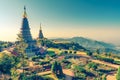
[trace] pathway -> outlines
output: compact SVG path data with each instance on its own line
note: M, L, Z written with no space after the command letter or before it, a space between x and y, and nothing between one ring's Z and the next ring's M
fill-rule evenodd
M114 71L109 73L108 73L106 78L108 79L106 80L116 80L116 72Z
M98 60L96 60L92 59L92 63L93 62L106 65L111 67L116 68L118 69L120 65L118 65L106 62Z

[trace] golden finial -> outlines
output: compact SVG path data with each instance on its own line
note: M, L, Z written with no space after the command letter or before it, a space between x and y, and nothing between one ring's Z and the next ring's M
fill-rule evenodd
M26 7L24 5L24 12L23 16L24 18L27 17L26 11Z
M41 26L41 22L40 25L40 30L42 30Z

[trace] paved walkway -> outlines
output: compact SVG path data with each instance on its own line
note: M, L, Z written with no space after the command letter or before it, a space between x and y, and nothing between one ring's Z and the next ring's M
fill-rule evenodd
M118 65L106 62L98 60L92 60L92 62L93 62L106 65L114 68L118 69L120 65Z
M65 80L72 80L72 77L74 77L74 73L73 72L71 69L63 69L63 73L66 75Z
M113 72L108 73L107 78L106 76L107 80L116 80L116 72L113 71Z
M65 80L72 80L72 78L74 75L73 71L69 69L63 69L63 73L64 73L66 77L65 76ZM50 71L44 71L46 72L41 72L37 74L39 75L43 75L50 74L52 72Z
M37 74L39 75L43 75L50 74L52 72L50 71L44 71L46 72L41 72Z

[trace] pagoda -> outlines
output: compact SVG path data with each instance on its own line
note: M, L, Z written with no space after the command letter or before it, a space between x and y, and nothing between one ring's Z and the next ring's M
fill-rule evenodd
M30 43L33 41L30 31L29 23L27 17L26 11L26 7L24 7L24 12L22 21L21 34L25 42L29 44Z
M43 33L42 32L41 23L40 25L39 35L38 38L40 39L44 39Z
M23 16L21 29L20 33L22 37L24 42L27 43L28 46L27 47L25 50L25 52L27 55L28 56L34 56L35 55L33 51L34 47L35 43L34 45L34 40L32 38L30 30L29 23L27 18L26 7L24 5L24 12Z

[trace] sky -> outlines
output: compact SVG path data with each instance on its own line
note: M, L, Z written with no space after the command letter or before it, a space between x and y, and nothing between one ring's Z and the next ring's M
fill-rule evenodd
M40 22L42 24L42 28L44 36L48 38L68 38L77 36L90 38L95 40L102 41L115 44L120 45L120 1L118 0L0 0L0 41L15 41L17 37L17 35L20 31L22 20L23 17L22 17L24 9L24 5L26 6L26 10L32 35L33 38L37 38L38 36L40 26Z

